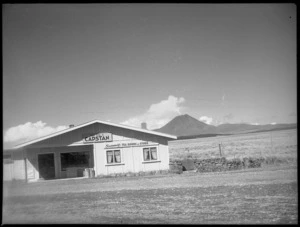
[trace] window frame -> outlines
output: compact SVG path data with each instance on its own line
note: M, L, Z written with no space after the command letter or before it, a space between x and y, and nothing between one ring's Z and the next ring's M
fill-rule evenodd
M106 150L106 161L107 165L115 165L122 164L121 151L122 150L119 149L115 150ZM113 156L112 160L113 158L112 162L109 162L108 159L108 152L112 152L112 158ZM118 162L116 162L116 157L115 152L119 152L120 161Z
M156 146L152 147L144 147L142 151L143 151L143 162L161 162L159 161L158 152L158 147ZM156 159L151 158L153 157L151 150L151 149L155 148L156 155ZM148 149L148 153L149 159L145 159L145 150Z

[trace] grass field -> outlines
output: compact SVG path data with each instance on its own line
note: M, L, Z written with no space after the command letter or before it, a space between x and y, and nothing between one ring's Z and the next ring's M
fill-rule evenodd
M173 141L169 142L170 160L189 158L196 158L203 159L220 157L219 144L221 144L221 151L223 156L229 159L233 158L256 157L276 157L279 159L283 159L296 162L297 158L297 132L296 128L291 130L287 130L267 132L254 133L224 136L202 138L194 139Z
M272 168L250 169L237 171L213 173L193 173L158 175L139 177L79 179L59 180L28 184L22 183L8 183L4 185L3 223L49 224L53 223L130 224L258 224L298 224L298 209L297 170L296 166L281 166Z

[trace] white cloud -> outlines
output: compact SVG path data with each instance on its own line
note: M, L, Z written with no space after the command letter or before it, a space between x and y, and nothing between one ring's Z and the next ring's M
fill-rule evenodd
M223 116L223 118L224 122L228 122L232 120L234 117L235 116L231 113L228 114Z
M180 104L184 103L185 99L182 97L178 98L171 95L167 99L159 102L160 103L152 104L146 112L146 113L133 117L121 123L122 124L138 127L140 127L142 122L146 122L147 124L147 128L150 129L154 129L159 128L163 126L167 123L173 118L178 115L180 115L184 107L180 106Z
M273 125L276 125L278 123L275 122L273 122L269 124Z
M252 125L261 125L258 123L249 123Z
M201 121L205 123L210 125L211 123L212 125L213 119L213 118L205 116L201 116L199 119L199 121Z
M224 122L216 118L215 119L212 117L204 116L200 116L198 120L203 122L209 125L212 125L217 126L224 123Z
M56 127L46 126L46 123L42 122L43 121L39 121L35 123L27 122L27 123L12 127L7 130L6 131L4 135L4 142L5 142L28 141L36 138L48 135L55 132L63 130L69 127L65 126L60 126Z

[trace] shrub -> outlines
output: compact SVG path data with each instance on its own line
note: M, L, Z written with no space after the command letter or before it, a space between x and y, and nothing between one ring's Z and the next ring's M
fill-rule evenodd
M145 172L141 171L140 173L139 171L139 176L144 176L145 174Z

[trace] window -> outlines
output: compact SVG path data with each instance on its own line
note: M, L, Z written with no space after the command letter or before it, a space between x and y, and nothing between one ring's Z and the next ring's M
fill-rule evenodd
M120 150L109 150L111 151L107 151L107 163L110 164L117 163L121 163L121 157Z
M87 152L78 152L62 153L60 154L61 160L61 169L62 171L66 171L67 168L72 167L76 167L89 168L89 164L90 152L86 151Z
M152 147L150 148L144 148L143 151L144 157L144 161L158 160L157 159L157 149L156 147Z

